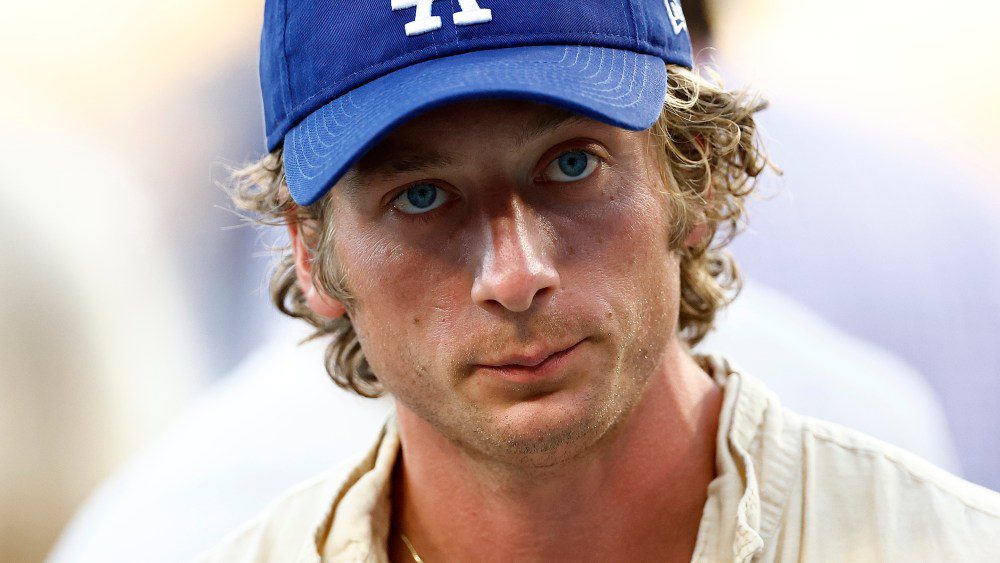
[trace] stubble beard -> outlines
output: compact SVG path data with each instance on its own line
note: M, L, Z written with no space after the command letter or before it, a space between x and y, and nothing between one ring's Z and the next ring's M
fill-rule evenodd
M671 291L659 287L654 291L647 291L620 309L609 308L604 311L605 320L623 316L631 320L621 323L599 323L591 314L572 312L546 319L546 327L537 322L533 334L590 334L586 345L597 347L603 357L599 365L586 366L584 389L561 389L554 393L578 393L566 403L557 399L551 402L558 416L544 417L553 411L540 413L541 423L534 424L515 408L500 408L471 401L452 384L442 383L459 381L472 374L462 370L461 366L470 362L465 357L445 369L448 375L432 376L428 371L429 365L420 363L414 350L408 351L412 358L408 365L424 366L406 380L408 389L389 389L405 406L467 455L481 462L511 469L542 469L560 465L600 449L610 443L643 398L648 382L659 370L676 328L676 311L665 305L674 297Z
M652 337L658 332L649 319L643 319L635 333L608 354L610 360L605 368L589 375L593 384L588 387L579 404L556 424L526 430L522 417L506 415L481 406L468 404L443 411L440 404L426 404L422 401L404 401L409 408L435 428L451 442L471 457L491 465L527 469L543 469L561 465L598 450L612 439L641 400L648 381L658 367L668 339ZM425 397L431 394L421 393L407 395Z

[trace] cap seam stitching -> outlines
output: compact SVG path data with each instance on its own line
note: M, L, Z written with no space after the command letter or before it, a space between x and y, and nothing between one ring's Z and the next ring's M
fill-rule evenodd
M288 2L286 0L282 1L283 21L281 47L284 74L283 87L283 94L285 94L285 120L294 112L288 109L294 98L292 90L292 85L290 69L287 52L288 19Z
M630 11L630 18L633 32L632 36L635 41L637 45L642 39L640 36L638 28L638 21L636 15L636 5L635 0L628 0L628 4Z

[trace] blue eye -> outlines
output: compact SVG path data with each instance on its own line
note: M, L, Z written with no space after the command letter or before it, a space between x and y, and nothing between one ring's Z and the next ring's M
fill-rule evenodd
M448 199L447 192L432 184L426 183L420 183L412 186L401 193L395 198L394 203L395 207L401 212L409 214L418 214L425 213L434 209L445 203Z
M572 182L584 179L594 172L599 162L598 158L584 151L576 150L562 154L551 162L546 169L546 177L550 180L558 182Z

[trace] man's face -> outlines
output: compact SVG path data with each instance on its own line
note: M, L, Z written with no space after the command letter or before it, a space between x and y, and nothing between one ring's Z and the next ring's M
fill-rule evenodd
M350 315L371 368L400 404L470 453L514 464L549 465L579 454L598 441L630 412L676 331L679 267L668 246L668 207L647 132L631 132L540 104L506 100L457 103L425 114L394 130L332 189L337 254L349 289L356 299Z

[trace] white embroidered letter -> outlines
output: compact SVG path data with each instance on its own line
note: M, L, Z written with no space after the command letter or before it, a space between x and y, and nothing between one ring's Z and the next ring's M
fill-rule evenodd
M414 21L407 23L404 28L407 36L414 36L440 29L442 25L441 17L432 16L432 5L435 0L391 0L391 7L393 11L416 7L416 13ZM459 0L460 11L452 15L455 25L469 25L490 22L492 18L491 10L481 8L478 4L478 0Z
M460 11L452 16L456 25L469 25L481 23L486 23L492 21L492 14L490 9L486 9L480 8L477 0L459 0L460 7Z
M394 11L403 9L416 7L416 13L415 20L405 25L405 31L407 36L413 36L439 29L442 26L441 17L431 15L431 7L434 0L391 0L391 9Z
M687 28L686 20L679 2L676 0L665 0L665 4L672 27L675 35L679 34Z

